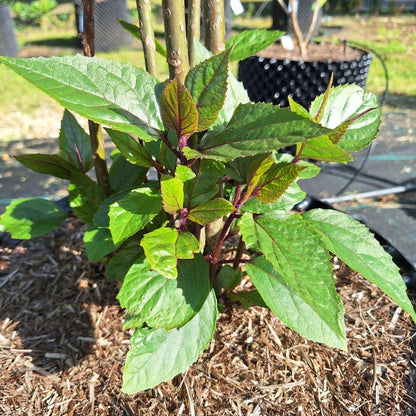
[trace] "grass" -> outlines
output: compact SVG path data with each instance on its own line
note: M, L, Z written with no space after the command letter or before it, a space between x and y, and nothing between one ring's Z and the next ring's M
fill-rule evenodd
M416 16L406 15L402 16L376 16L372 17L360 16L336 17L325 24L329 26L339 26L344 29L332 36L326 36L324 40L337 41L339 37L346 36L348 40L357 42L376 51L382 58L386 64L390 83L389 90L390 94L397 97L406 97L416 101L416 73L414 69L416 65ZM43 19L41 27L28 27L18 32L17 37L21 52L25 56L38 53L49 52L56 55L70 55L83 52L76 48L76 38L74 18L71 3L64 3ZM3 65L0 65L0 111L4 114L18 110L25 113L30 113L41 107L47 107L56 108L58 105L48 97ZM117 52L97 53L97 56L127 62L131 62L140 67L144 67L144 61L138 40L134 48L126 49ZM383 67L379 60L375 59L371 67L367 88L372 91L381 94L385 88L385 76ZM271 17L255 18L247 16L234 17L233 24L235 30L263 27L270 27ZM165 79L168 73L164 59L158 55L159 68L162 68L159 78ZM162 19L158 13L155 20L157 33L162 33ZM135 15L135 0L128 0L128 5L132 14ZM66 21L56 17L61 14L68 16ZM159 11L158 3L154 0L155 11ZM137 18L133 18L133 23L137 23ZM237 66L232 66L234 72Z

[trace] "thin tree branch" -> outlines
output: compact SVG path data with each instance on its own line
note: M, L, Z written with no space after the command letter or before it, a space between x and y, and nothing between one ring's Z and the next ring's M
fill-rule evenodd
M189 69L188 48L187 44L185 22L184 2L176 0L162 0L162 6L165 30L165 36L170 76L171 80L177 77L183 84Z
M143 49L145 59L146 71L157 78L156 50L154 34L152 22L152 13L151 4L150 0L136 0L136 2L139 18L140 30Z
M225 19L224 0L203 0L203 12L204 34L205 45L212 53L214 55L221 53L225 48Z
M190 67L193 67L195 63L194 39L200 40L201 13L201 0L189 0L188 5L188 48Z

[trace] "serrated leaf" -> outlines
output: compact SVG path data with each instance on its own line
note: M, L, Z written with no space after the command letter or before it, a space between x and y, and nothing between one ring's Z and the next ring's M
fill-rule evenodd
M88 172L93 166L93 160L90 136L85 132L76 119L69 111L65 110L61 124L61 128L59 136L59 148L60 156L64 158L79 170L84 173Z
M106 131L123 156L131 163L140 166L149 168L153 166L151 162L151 156L147 150L135 139L133 137L126 133L106 128Z
M182 181L178 178L167 175L161 175L161 189L163 208L167 213L174 214L183 208L184 200L184 185Z
M339 146L335 144L327 137L322 137L320 138L312 139L307 142L303 148L299 158L306 159L312 159L322 161L333 162L346 163L353 160L350 154L348 153Z
M391 256L381 247L379 243L365 226L346 214L333 210L314 209L304 213L303 217L308 220L320 235L328 250L336 255L351 268L359 273L369 281L377 286L388 295L403 309L409 313L416 323L416 314L413 307L406 293L406 287L397 267L392 260Z
M284 194L276 201L271 203L260 202L256 197L244 203L242 207L242 211L261 214L262 213L270 213L278 211L287 211L291 210L294 206L305 199L307 193L303 192L297 183L292 183L288 188Z
M340 313L342 313L335 286L330 258L328 251L313 227L298 214L271 213L254 217L248 214L244 214L239 223L241 232L247 247L261 251L281 276L286 284L292 288L315 312L324 321L334 334L344 338L344 331L340 321Z
M304 337L313 341L324 343L332 347L347 350L342 303L338 293L335 294L338 304L335 312L339 314L339 324L342 334L333 331L331 327L317 314L311 306L304 302L302 298L291 286L286 283L282 277L263 256L257 258L251 263L246 266L247 273L263 299L272 312L284 323L290 328L296 331Z
M381 119L381 112L377 97L371 93L367 93L356 84L336 87L331 89L327 103L322 113L321 120L321 125L331 128L337 128L344 125L342 138L338 145L348 152L353 152L361 150L369 144L375 138L378 131ZM324 96L322 95L315 99L311 105L310 113L314 118L318 113Z
M201 225L206 225L215 220L231 213L235 211L235 208L232 203L224 199L220 198L215 198L194 208L190 210L188 215L189 219Z
M162 382L170 379L187 369L198 357L208 345L213 336L217 318L217 310L215 292L211 291L200 311L186 324L182 328L172 330L143 328L137 329L131 340L131 349L127 355L125 368L123 376L123 391L129 395L155 386Z
M23 199L15 200L7 207L5 212L0 218L0 224L3 230L9 232L14 239L32 239L43 235L53 230L60 225L68 216L67 212L57 206L54 202L38 198L25 198Z
M166 128L169 128L175 131L178 141L182 138L188 139L198 128L198 111L195 103L190 93L184 85L179 82L177 78L168 83L162 95L160 104L163 123Z
M144 140L153 140L159 136L159 131L163 130L157 96L155 90L159 82L144 70L129 64L97 58L90 58L77 55L72 56L45 58L23 58L1 57L1 61L27 80L49 95L66 108L79 114L97 123L112 126L118 130L139 135Z
M219 182L224 173L224 165L219 162L211 160L202 160L199 164L199 168L196 174L194 172L192 178L189 173L188 178L184 179L184 190L185 194L184 205L189 209L206 202L212 199L216 194L217 196L220 187ZM180 167L178 165L177 175Z
M229 70L228 76L227 89L225 101L223 106L219 113L217 121L214 126L228 123L238 105L242 103L249 103L250 101L246 90L241 82L237 81L233 74ZM198 39L194 38L195 62L198 63L205 59L209 59L212 55L211 53Z
M225 100L227 88L228 63L231 50L227 50L200 63L190 70L185 79L185 84L194 99L199 114L198 125L198 130L201 131L208 129L216 120Z
M249 30L243 31L232 37L226 42L226 48L233 47L230 59L232 61L236 61L245 59L264 49L279 39L285 32L279 31L274 31L266 29L255 29L253 30Z
M139 27L135 25L125 21L121 19L117 19L120 24L125 30L136 38L141 41L142 39ZM154 40L155 44L156 51L161 55L166 58L167 54L166 50L160 42L155 38Z
M185 232L179 233L178 230L164 227L152 231L144 235L141 242L143 248L148 262L153 269L165 277L174 280L177 276L177 269L178 259L192 259L194 255L199 249L199 242L191 233Z
M239 157L249 156L272 151L332 133L333 131L319 125L308 119L291 112L287 109L263 103L240 104L235 111L228 125L222 130L218 132L211 132L204 137L198 150L197 156L224 161L229 161Z
M142 229L145 225L157 215L161 209L161 198L159 192L147 187L143 187L132 190L122 198L110 206L109 215L110 221L109 226L114 243L118 244Z
M62 157L58 155L40 154L27 154L14 157L27 168L39 173L52 175L64 179L70 179L72 171L76 170L69 162Z
M301 166L282 162L273 166L262 176L257 184L259 191L258 195L256 197L260 202L270 203L279 199L289 187L297 178L302 170L305 169Z
M90 261L97 261L102 259L116 249L116 245L114 243L109 228L109 215L110 205L114 203L126 195L127 191L121 191L123 192L116 193L105 199L100 205L93 218L93 224L87 230L84 235L84 245L88 257Z
M88 224L93 224L93 218L100 205L106 198L106 194L100 186L88 176L78 171L74 171L71 175L71 182L68 187L69 197L69 204L75 215Z
M247 169L246 173L246 177L247 185L245 192L245 200L252 196L253 191L254 191L263 175L269 170L275 161L275 160L271 152L265 155L261 155L254 158L251 158L251 162Z
M209 280L208 267L203 255L197 255L195 259L179 261L178 269L179 273L177 279L169 279L155 271L151 270L149 265L143 258L134 264L132 266L125 277L117 298L122 308L127 308L127 316L123 325L124 329L136 327L140 328L145 324L152 328L160 328L171 329L181 327L191 320L200 310L211 290Z

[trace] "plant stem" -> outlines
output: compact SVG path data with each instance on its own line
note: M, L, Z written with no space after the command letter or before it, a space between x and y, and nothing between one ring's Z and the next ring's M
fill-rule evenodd
M239 266L239 265L242 261L242 259L241 258L244 251L245 244L241 235L240 234L239 244L238 242L237 251L233 262L233 266L234 270L237 270Z
M190 67L193 67L195 63L194 39L200 40L200 28L201 6L201 0L189 0L188 5L188 48Z
M214 55L221 53L225 48L225 28L224 5L224 0L203 0L203 11L204 35L205 45L212 53Z
M110 181L106 162L105 153L104 141L100 125L88 119L88 121L92 151L94 156L94 164L97 181L100 187L109 195L111 191ZM92 58L95 53L95 45L94 38L95 40L94 9L94 0L83 0L83 21L84 31L83 35L84 39L84 56Z
M140 30L145 61L146 68L147 72L156 77L157 77L156 52L154 33L153 29L152 20L152 15L151 4L150 0L136 0L136 2L139 18Z
M185 23L184 2L176 0L162 0L162 6L165 30L165 36L170 76L171 80L177 77L182 84L184 84L186 75L189 71L188 49L187 45Z

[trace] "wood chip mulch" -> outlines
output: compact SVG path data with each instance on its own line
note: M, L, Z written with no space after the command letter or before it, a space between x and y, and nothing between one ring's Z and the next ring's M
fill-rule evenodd
M86 262L81 243L83 228L79 222L69 221L65 226L43 238L21 243L0 245L0 414L5 416L76 415L136 415L251 415L306 415L381 415L386 416L415 415L415 330L410 318L375 287L343 266L336 271L337 284L345 305L349 352L338 351L306 340L287 328L269 312L260 308L245 310L236 304L229 304L219 318L215 339L197 362L184 374L151 390L131 396L121 393L123 362L129 347L129 333L122 331L123 312L115 299L118 284L106 282L101 267Z

